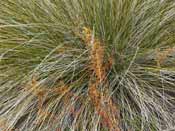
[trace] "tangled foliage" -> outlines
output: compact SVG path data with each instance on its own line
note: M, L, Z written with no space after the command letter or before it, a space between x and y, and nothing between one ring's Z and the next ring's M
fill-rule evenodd
M0 106L0 130L7 131L17 130L24 131L161 131L171 129L173 130L173 112L175 112L175 24L175 0L0 0Z

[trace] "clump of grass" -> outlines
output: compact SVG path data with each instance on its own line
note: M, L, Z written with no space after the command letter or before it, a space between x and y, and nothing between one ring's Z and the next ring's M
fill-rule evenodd
M86 130L111 131L159 131L173 129L173 116L175 100L175 27L175 2L168 0L62 0L1 0L0 3L0 100L0 130L11 130L34 131L47 130L54 131L71 130L82 131Z

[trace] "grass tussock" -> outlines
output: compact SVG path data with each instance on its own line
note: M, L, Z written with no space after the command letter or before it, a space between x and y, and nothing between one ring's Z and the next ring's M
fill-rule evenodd
M0 100L0 130L7 131L17 130L24 131L129 131L161 131L174 129L175 93L175 4L174 0L27 0L0 0Z

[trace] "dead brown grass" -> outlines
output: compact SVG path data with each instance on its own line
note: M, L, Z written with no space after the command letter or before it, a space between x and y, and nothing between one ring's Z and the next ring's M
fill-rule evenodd
M97 113L101 118L102 124L109 128L112 131L120 131L119 127L119 112L117 108L112 101L112 99L111 99L108 101L107 95L106 95L108 91L108 83L106 70L109 70L111 67L113 63L113 58L111 57L109 57L107 63L105 63L105 59L104 61L105 55L104 44L98 39L93 36L91 29L84 27L83 29L83 33L85 36L84 40L87 47L89 48L90 52L90 70L92 70L95 75L95 81L92 82L91 80L93 80L93 76L91 76L89 83L89 93L88 91L91 100L94 106ZM102 82L105 88L105 92L100 92L98 89L98 87L102 84Z

